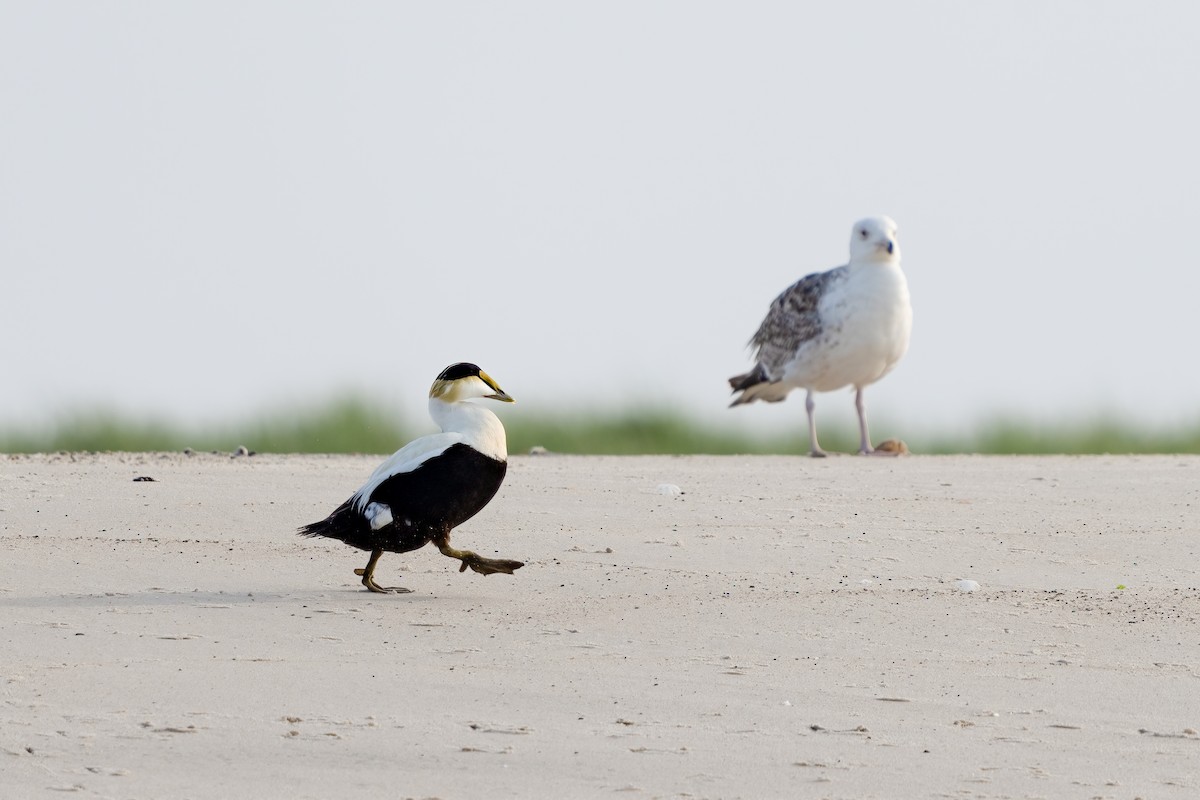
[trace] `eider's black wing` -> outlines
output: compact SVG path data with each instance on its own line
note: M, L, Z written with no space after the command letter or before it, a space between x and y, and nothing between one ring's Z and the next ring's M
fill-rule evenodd
M322 521L303 526L299 531L302 535L334 538L363 550L383 549L394 552L403 552L424 546L438 532L456 527L478 513L496 494L506 474L507 462L488 457L459 441L406 469L388 474L382 467L411 466L412 460L392 458L377 471L363 488ZM389 506L393 523L374 531L363 512L373 502Z
M487 456L461 442L452 445L439 454L426 460L413 470L392 475L381 482L369 493L368 501L389 505L395 525L409 524L434 529L456 527L478 513L496 494L506 474L507 462Z

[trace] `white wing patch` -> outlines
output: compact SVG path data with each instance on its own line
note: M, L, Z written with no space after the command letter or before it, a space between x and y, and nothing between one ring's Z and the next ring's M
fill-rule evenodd
M372 494L382 483L392 476L413 471L431 458L438 456L453 445L464 441L464 434L453 432L444 432L419 438L404 446L376 468L367 481L355 494L351 499L353 507L358 511L365 514Z
M369 524L372 531L377 531L393 522L393 519L390 507L385 504L374 502L368 504L363 513Z

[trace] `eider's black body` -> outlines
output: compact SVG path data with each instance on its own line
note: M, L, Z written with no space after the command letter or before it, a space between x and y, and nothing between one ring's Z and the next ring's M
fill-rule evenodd
M374 531L366 517L354 507L354 498L347 500L325 520L304 526L300 533L309 536L322 536L337 539L359 549L370 551L377 549L397 553L415 550L429 543L438 533L447 532L473 517L495 496L506 474L507 463L482 454L465 444L457 443L408 472L399 473L384 480L367 498L367 503L382 503L390 508L394 522Z
M412 441L377 468L364 486L324 520L300 527L302 536L333 538L372 553L366 568L355 571L369 590L379 592L407 592L400 587L383 588L373 581L374 568L382 552L411 552L433 541L444 555L462 560L461 572L468 567L479 573L511 572L524 565L518 561L486 558L449 546L450 531L481 511L496 494L507 472L505 431L498 418L487 409L470 401L476 397L512 402L495 381L473 364L461 363L447 368L440 374L430 390L429 410L443 432Z

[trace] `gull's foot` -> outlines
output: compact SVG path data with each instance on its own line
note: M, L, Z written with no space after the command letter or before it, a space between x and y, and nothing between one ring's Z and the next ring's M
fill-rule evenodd
M819 449L815 449L810 451L810 457L815 458L825 458L828 454L823 450Z
M413 590L403 587L382 587L375 583L372 575L368 575L365 568L359 568L354 570L355 574L363 577L362 583L365 587L372 592L386 594L396 594L411 593Z
M463 551L460 557L462 562L459 571L463 572L469 567L477 573L486 575L498 573L513 574L515 570L524 566L524 562L505 559L491 559L482 557L470 551Z

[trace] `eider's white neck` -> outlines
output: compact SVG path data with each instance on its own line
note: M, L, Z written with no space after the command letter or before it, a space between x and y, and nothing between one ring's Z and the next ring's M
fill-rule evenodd
M502 461L506 460L507 456L505 429L497 416L485 407L470 401L446 402L436 397L429 399L429 414L443 432L459 433L463 435L465 443L483 454Z

